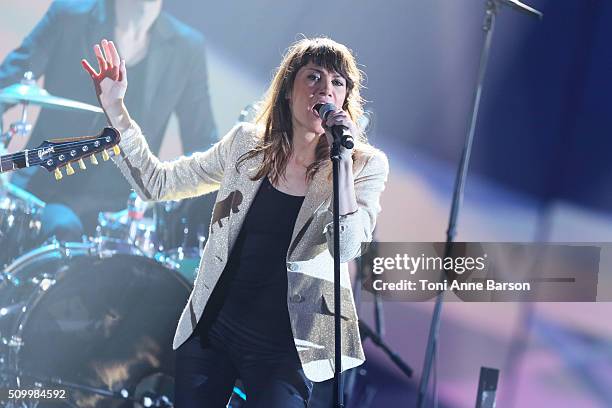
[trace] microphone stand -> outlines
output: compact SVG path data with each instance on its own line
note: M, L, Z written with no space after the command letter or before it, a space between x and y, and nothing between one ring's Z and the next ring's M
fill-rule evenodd
M344 408L343 378L341 377L342 366L341 329L341 297L340 274L340 264L339 207L339 175L341 138L336 132L332 132L333 136L333 142L330 151L330 157L333 167L333 216L334 280L334 334L335 338L334 389L333 395L336 408Z
M481 53L477 82L474 94L472 113L459 166L457 171L445 246L444 257L451 256L454 238L456 234L456 223L460 207L462 203L464 189L472 146L478 115L484 79L492 41L493 32L496 15L501 4L506 5L519 11L541 19L544 15L538 11L523 4L516 0L487 0L483 28L485 32L485 40ZM427 346L421 379L418 390L417 403L417 408L425 408L426 398L431 372L437 353L440 322L444 292L440 292L436 297L435 304L429 331ZM434 388L434 401L437 401L436 391ZM439 278L443 278L444 270Z
M368 324L360 320L358 321L362 343L369 338L372 342L386 354L389 358L407 377L411 378L413 373L412 369L408 364L404 362L400 356L387 345L383 339L384 335L384 318L382 298L379 291L374 291L374 330ZM360 315L362 286L364 275L364 269L362 257L358 261L357 271L353 285L353 290L358 316ZM353 406L351 398L357 382L357 372L353 369L348 375L346 381L345 397L348 397L348 406ZM377 242L374 238L369 247L368 251L375 251Z

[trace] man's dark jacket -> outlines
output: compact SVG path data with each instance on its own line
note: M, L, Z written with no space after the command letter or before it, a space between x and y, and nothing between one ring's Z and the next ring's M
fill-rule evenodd
M131 115L141 125L153 152L158 152L171 113L175 112L179 121L184 152L207 149L217 138L209 97L203 35L166 13L162 12L152 27L149 50L138 71L145 75L132 79L128 65L128 83L139 81L140 92L129 88L126 99ZM114 1L94 0L59 0L53 2L46 14L18 48L9 54L0 67L0 88L19 82L25 71L32 71L36 78L44 75L44 86L51 94L97 105L97 101L90 77L81 67L80 61L83 57L97 66L92 47L103 38L114 39ZM64 203L73 209L87 225L92 223L98 211L118 210L125 207L129 186L112 163L108 162L95 167L89 165L87 171L76 170L76 174L56 182L51 174L40 168L19 171L13 179L16 184L26 185L30 191L46 201ZM36 147L45 139L97 134L107 123L103 114L72 112L42 109L27 147Z

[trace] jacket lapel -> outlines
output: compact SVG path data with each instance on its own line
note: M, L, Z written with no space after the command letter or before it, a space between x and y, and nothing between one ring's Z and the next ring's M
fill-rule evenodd
M228 243L226 255L226 259L229 259L229 255L240 231L245 217L248 212L263 179L253 181L249 178L256 173L254 172L262 162L263 155L259 154L243 163L240 167L240 172L245 172L244 176L238 176L234 191L238 192L233 194L234 207L238 207L238 212L230 212L228 223ZM241 202L236 202L236 200L241 200Z
M331 197L333 185L330 177L331 169L331 165L327 161L314 176L310 184L303 203L298 214L294 227L287 257L288 259L300 240L303 234L303 229L307 228L314 215L328 198Z

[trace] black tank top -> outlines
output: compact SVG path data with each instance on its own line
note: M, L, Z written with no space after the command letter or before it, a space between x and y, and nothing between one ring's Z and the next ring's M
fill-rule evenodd
M205 314L213 331L243 345L257 348L286 349L294 346L287 306L287 283L286 256L296 219L304 199L302 196L293 196L274 189L267 177L263 181L246 216L223 273L213 293Z

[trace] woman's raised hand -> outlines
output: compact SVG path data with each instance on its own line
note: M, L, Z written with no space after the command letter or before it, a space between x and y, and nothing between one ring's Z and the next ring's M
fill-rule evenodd
M120 59L119 55L113 42L103 39L100 44L94 45L94 50L99 67L99 72L95 71L85 58L81 62L83 67L90 75L94 84L97 96L101 106L105 111L109 118L123 105L123 101L127 88L127 77L125 65L125 61Z

